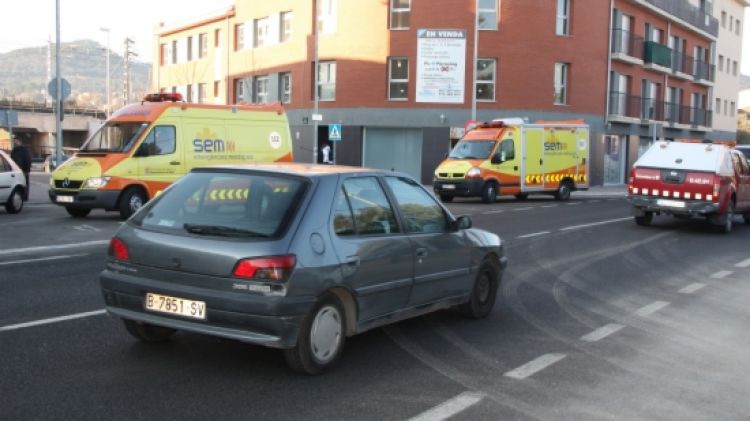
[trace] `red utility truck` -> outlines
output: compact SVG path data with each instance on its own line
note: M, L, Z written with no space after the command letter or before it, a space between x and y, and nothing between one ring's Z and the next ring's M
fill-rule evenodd
M679 217L704 217L726 233L731 232L734 214L742 214L746 223L750 224L750 169L744 155L729 145L722 144L657 141L637 161L630 173L628 188L628 201L633 204L636 224L645 226L650 224L655 214L667 214Z

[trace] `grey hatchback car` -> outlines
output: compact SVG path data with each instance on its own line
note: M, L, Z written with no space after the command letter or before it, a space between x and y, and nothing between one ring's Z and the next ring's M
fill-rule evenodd
M472 227L468 216L455 217L429 192L406 174L353 167L295 164L266 164L249 166L228 166L194 169L133 215L112 238L105 270L99 276L107 311L123 320L128 333L148 343L166 340L178 330L202 333L282 349L291 369L315 375L333 364L341 354L346 337L399 320L455 306L470 318L484 318L491 312L507 257L500 237Z

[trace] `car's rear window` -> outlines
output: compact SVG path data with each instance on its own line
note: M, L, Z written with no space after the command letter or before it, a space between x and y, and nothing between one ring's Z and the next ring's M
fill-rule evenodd
M187 234L244 238L256 238L276 237L282 234L297 209L308 182L301 179L288 176L226 172L191 172L134 216L132 222L146 228L182 232Z

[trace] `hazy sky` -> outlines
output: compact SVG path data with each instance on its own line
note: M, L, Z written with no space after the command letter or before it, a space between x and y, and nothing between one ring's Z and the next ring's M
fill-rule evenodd
M120 54L124 52L124 41L127 36L135 41L133 50L139 54L138 60L152 61L154 26L159 22L178 23L225 9L234 4L234 0L60 0L60 22L61 41L65 42L81 39L92 39L106 46L107 36L100 28L110 28L109 38L110 48ZM49 38L54 42L56 35L56 0L2 0L3 5L2 18L0 22L0 53L20 48L45 45Z
M60 0L61 14L61 40L65 42L86 38L95 40L105 45L107 41L106 34L99 29L105 27L110 29L110 48L121 55L124 48L124 38L129 37L135 41L134 50L142 61L151 61L152 55L154 26L159 22L177 23L223 9L234 4L233 0ZM0 52L6 52L14 49L44 45L48 39L55 40L55 0L2 0L3 4L2 20L0 24ZM750 30L745 29L743 41L744 50L741 65L742 74L750 74ZM747 29L750 24L750 8L747 8L744 21Z

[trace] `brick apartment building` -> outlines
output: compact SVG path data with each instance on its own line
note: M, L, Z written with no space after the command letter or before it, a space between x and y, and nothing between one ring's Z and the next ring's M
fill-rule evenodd
M342 141L334 142L336 163L400 169L429 184L434 170L474 113L478 121L506 117L552 120L584 119L592 128L591 184L622 184L638 154L654 137L703 139L712 135L712 89L715 77L715 53L719 24L710 2L687 0L278 0L271 2L237 0L235 6L187 23L156 28L154 67L154 89L181 92L188 101L230 104L241 102L283 102L288 112L295 148L295 160L309 162L329 138L329 124L341 124Z

